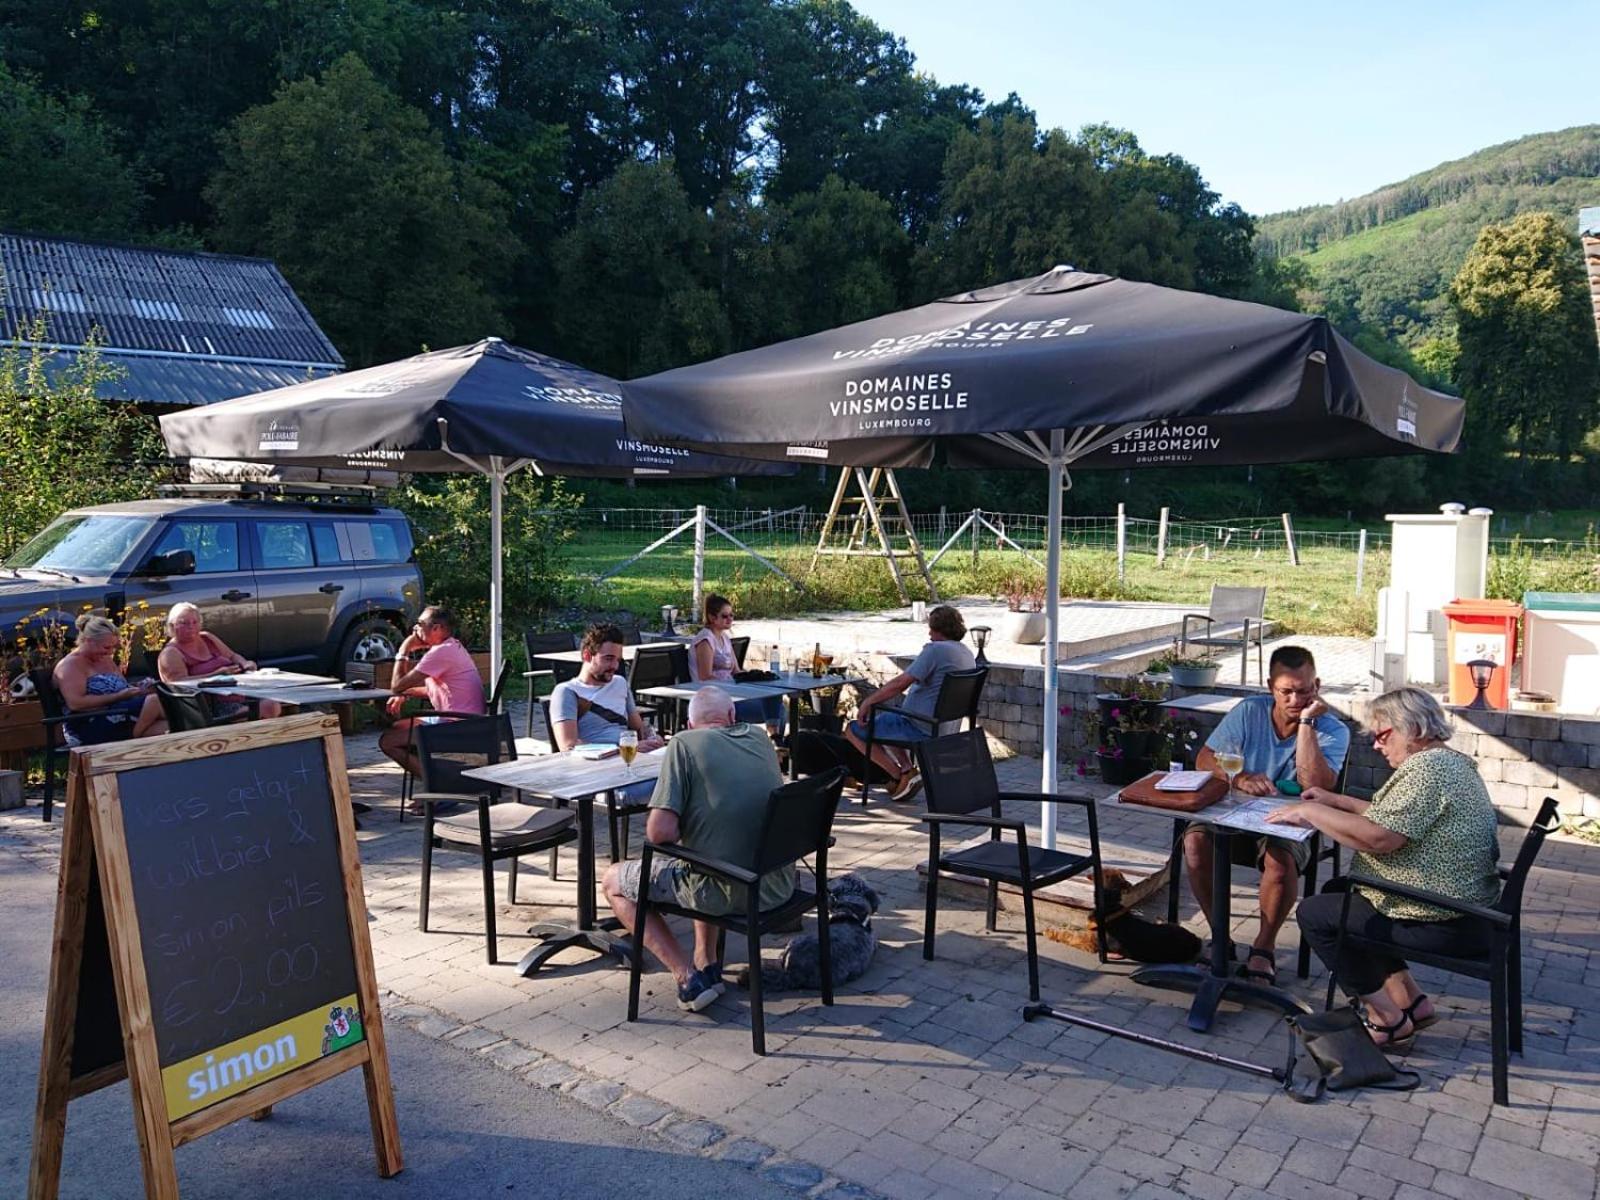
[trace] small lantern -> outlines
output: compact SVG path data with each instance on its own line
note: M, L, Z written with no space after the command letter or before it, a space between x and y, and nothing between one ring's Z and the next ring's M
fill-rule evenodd
M988 667L988 662L985 652L987 642L991 633L991 627L980 625L970 626L968 631L971 636L976 649L975 660L977 665L981 667Z
M665 636L670 637L676 636L674 622L679 613L678 607L668 604L663 604L660 609L663 632Z
M1466 664L1472 684L1477 690L1477 694L1471 703L1467 706L1469 709L1486 710L1494 708L1486 699L1486 692L1491 682L1497 664L1491 660L1480 659L1471 661Z

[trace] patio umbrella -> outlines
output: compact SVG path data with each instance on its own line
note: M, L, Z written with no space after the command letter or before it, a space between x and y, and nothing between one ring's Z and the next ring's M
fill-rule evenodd
M1115 467L1283 463L1455 449L1463 420L1464 401L1430 390L1360 352L1321 318L1060 267L1038 277L968 292L904 311L623 384L625 421L635 435L688 446L713 445L765 458L857 466L929 466L938 446L952 467L1047 466L1049 481L1043 791L1056 787L1061 493L1070 465ZM1054 805L1043 813L1043 844L1054 846Z
M476 472L490 478L492 565L490 628L492 670L497 677L502 660L502 503L505 477L524 467L545 475L589 477L772 475L793 472L793 466L646 443L625 433L618 384L614 379L489 337L472 345L425 353L403 360L162 416L160 431L174 456L327 467L378 467L407 472Z

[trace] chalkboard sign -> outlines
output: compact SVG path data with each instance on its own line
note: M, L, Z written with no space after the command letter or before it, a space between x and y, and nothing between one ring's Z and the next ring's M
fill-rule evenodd
M29 1196L41 1200L56 1196L68 1101L127 1076L131 1085L148 1197L177 1197L173 1148L244 1116L265 1117L273 1103L359 1065L364 1070L380 1175L396 1174L401 1163L340 734L334 718L309 714L74 751L70 777Z
M320 741L271 745L118 774L123 829L169 1117L180 1117L361 1039L356 983L331 789Z

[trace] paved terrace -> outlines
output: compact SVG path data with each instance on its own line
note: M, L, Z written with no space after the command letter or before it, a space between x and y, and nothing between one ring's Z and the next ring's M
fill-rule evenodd
M923 837L908 806L845 804L837 824L836 866L860 873L883 895L877 956L866 976L842 987L831 1010L809 995L770 995L767 1058L752 1055L744 994L733 992L703 1014L679 1013L667 975L647 975L640 1022L625 1021L626 972L577 953L568 966L523 980L513 971L531 921L572 915L573 850L563 850L561 880L549 881L543 854L526 859L519 905L510 908L500 887L501 966L484 963L479 869L468 855L436 854L432 933L416 930L420 825L397 820L398 771L378 756L372 733L349 739L353 793L375 805L360 839L375 953L388 1019L475 1051L533 1087L554 1088L657 1134L678 1151L730 1158L762 1174L777 1194L901 1198L1187 1196L1218 1200L1345 1194L1387 1200L1537 1196L1553 1200L1595 1200L1600 1147L1600 1018L1588 1010L1600 977L1595 916L1600 894L1600 850L1567 838L1552 838L1530 881L1526 933L1527 1052L1511 1064L1512 1107L1490 1107L1486 988L1471 981L1420 974L1443 1013L1407 1059L1425 1078L1415 1093L1362 1092L1302 1107L1265 1081L1049 1021L1022 1023L1026 976L1017 914L1002 914L1000 934L983 933L981 908L969 897L943 896L937 962L920 958ZM1131 984L1128 965L1099 966L1091 956L1041 938L1044 996L1081 1014L1267 1064L1282 1062L1286 1033L1270 1015L1225 1005L1212 1035L1192 1035L1184 1025L1187 997ZM60 835L30 808L0 815L0 850L53 872ZM1163 825L1111 810L1104 819L1109 856L1146 854ZM1323 979L1292 980L1290 926L1280 951L1280 979L1315 1003ZM1005 784L1026 789L1040 774L1036 760L1001 763ZM1235 912L1253 908L1253 877L1243 872L1235 887ZM43 981L38 1007L25 1015L25 1028L40 1028ZM1234 936L1247 940L1254 923L1240 920ZM1184 920L1203 929L1191 902Z

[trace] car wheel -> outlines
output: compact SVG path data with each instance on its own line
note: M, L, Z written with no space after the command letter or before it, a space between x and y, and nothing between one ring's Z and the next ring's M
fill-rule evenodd
M340 667L349 662L376 662L395 658L403 637L394 623L382 618L370 618L359 621L348 631L342 644L339 660Z

